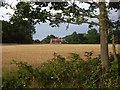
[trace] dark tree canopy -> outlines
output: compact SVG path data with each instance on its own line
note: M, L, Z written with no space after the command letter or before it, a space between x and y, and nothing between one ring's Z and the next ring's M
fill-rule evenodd
M23 19L28 18L26 19L32 23L36 24L37 23L42 23L40 22L44 23L49 21L51 26L53 27L55 26L59 26L59 23L66 23L79 24L77 25L84 23L90 24L93 25L99 25L99 23L93 21L89 22L88 19L89 18L94 18L101 19L98 17L100 16L95 13L96 12L97 12L96 8L100 8L100 5L104 4L104 2L98 2L100 3L92 2L83 2L90 5L89 8L90 9L81 8L75 3L70 4L67 2L19 2L16 6L16 10L13 16L12 20L13 20L14 22L15 18L19 18ZM119 9L119 4L120 2L110 2L107 7L104 8L107 8L108 6L108 9ZM54 10L56 11L58 10L62 12L53 13L52 14L50 10ZM49 10L45 9L41 9L45 7L49 8ZM106 21L109 22L110 24L110 21ZM34 7L35 6L37 7ZM106 13L107 15L107 12ZM66 16L68 17L65 17Z
M86 36L88 40L88 43L91 44L95 44L100 42L100 39L99 34L98 34L96 29L90 29L92 30L88 30L88 34Z
M77 34L76 32L71 33L73 34L63 37L66 41L65 43L70 44L87 44L87 40L85 36L83 35L85 34L79 34L81 33Z
M49 44L51 39L54 38L58 38L53 35L49 35L40 42L43 42L47 44Z
M32 34L36 33L35 32L35 30L34 26L27 22L28 21L24 21L18 22L20 21L15 21L15 23L11 24L11 23L6 21L2 21L2 42L5 43L32 43Z

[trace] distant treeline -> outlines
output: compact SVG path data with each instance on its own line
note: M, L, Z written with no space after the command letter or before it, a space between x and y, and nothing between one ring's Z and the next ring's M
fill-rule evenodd
M62 44L100 44L100 34L96 32L98 31L95 29L90 29L92 30L88 30L88 34L78 33L78 34L75 32L74 32L70 35L63 37L63 38L67 41ZM120 44L120 30L115 30L114 32L115 38L115 42L118 44ZM57 37L53 35L49 35L40 42L43 43L49 44L50 43L50 39L53 38L57 38ZM110 33L109 35L108 33L108 42L111 43L112 42L111 37Z
M12 22L2 21L2 43L17 43L22 44L37 43L49 44L50 43L50 39L53 38L57 38L57 37L53 35L49 35L41 41L39 39L33 40L33 34L35 34L35 29L34 25L33 25L30 23L24 20L15 20L17 21L10 23ZM95 29L91 29L90 31L89 29L87 34L79 33L74 32L70 35L63 37L63 38L67 41L62 43L64 44L99 44L100 42L100 34L96 32L98 31ZM116 29L118 30L114 30L115 40L116 43L120 44L120 30ZM108 42L111 43L111 36L112 35L108 34Z

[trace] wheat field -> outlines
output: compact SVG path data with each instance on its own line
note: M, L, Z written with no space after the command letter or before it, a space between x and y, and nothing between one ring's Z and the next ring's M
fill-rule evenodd
M25 44L27 45L2 45L2 68L5 69L11 68L15 66L13 65L8 64L13 60L20 61L28 62L28 64L33 65L31 66L36 67L40 65L40 63L42 63L47 61L53 58L53 53L55 52L65 57L69 56L68 52L69 53L76 53L80 55L80 57L84 58L85 60L85 54L84 52L88 51L88 52L93 50L94 52L93 56L98 56L96 55L100 54L100 45L98 44L27 44L29 45ZM112 45L109 45L109 52L112 52Z

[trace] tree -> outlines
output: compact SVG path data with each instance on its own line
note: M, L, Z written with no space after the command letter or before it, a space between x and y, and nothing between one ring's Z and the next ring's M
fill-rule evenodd
M58 38L53 35L49 35L44 39L41 41L44 42L47 44L51 43L50 42L50 39L54 38Z
M85 36L83 35L85 34L78 34L75 32L72 33L72 34L65 37L64 38L68 44L83 44L87 43L87 40Z
M117 44L120 44L120 30L118 29L117 28L114 32L115 38Z
M118 63L118 58L116 52L116 44L115 46L116 43L119 44L120 35L119 37L120 33L120 29L119 31L118 27L114 30L113 31L113 27L109 29L109 40L110 38L109 42L112 42L112 46L114 58L117 63ZM115 27L114 26L114 28L115 28Z
M99 43L99 34L98 34L96 29L90 29L92 30L88 30L88 34L86 36L88 40L88 43L93 44Z
M62 11L55 14L51 14L51 12L46 10L47 9L42 10L41 8L43 7L47 7L49 4L49 2L31 2L32 4L23 2L18 4L17 7L17 9L14 15L13 19L14 21L14 18L18 18L19 17L24 18L28 18L28 22L29 21L33 23L43 22L44 23L48 21L50 21L50 25L53 27L55 26L59 26L60 23L66 23L77 24L79 25L83 23L87 23L87 24L99 26L100 37L101 49L101 60L107 72L109 72L110 68L110 65L108 57L108 23L110 23L110 21L108 17L108 13L109 13L108 9L111 8L119 8L119 6L117 7L113 7L114 5L111 1L108 5L108 7L105 1L106 0L100 0L100 2L95 2L92 0L92 2L85 2L85 3L89 4L89 9L81 8L75 3L70 4L67 2L51 2L52 5L50 6L49 7L50 10L53 9L57 11L58 10ZM91 21L88 20L88 18L94 18L98 19L99 22ZM96 14L96 9L99 9L99 14ZM37 5L34 9L33 4L35 5ZM114 3L118 5L120 4L118 3Z
M2 21L2 42L5 43L32 43L32 34L36 33L35 32L35 29L33 25L28 22L23 20L22 22L22 19L19 23L19 21L15 21L12 25L11 23L6 21Z
M83 44L87 44L88 42L87 37L86 39L86 34L78 34L79 39L79 43Z
M78 40L78 36L76 32L73 32L72 34L65 37L64 38L68 44L78 44L79 43Z

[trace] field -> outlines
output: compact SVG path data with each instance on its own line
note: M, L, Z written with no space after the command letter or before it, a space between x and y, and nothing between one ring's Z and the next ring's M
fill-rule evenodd
M45 61L49 60L53 58L54 51L55 52L59 54L64 56L65 57L69 56L68 52L69 53L76 53L80 55L81 57L85 59L85 54L84 52L88 51L88 52L93 50L94 52L93 56L98 56L96 55L100 54L100 45L98 44L71 44L67 45L69 44L61 44L57 45L51 44L53 45L47 44L40 44L42 45L37 44L33 44L29 45L29 44L27 45L3 45L2 48L2 66L3 70L6 69L10 69L15 66L14 65L10 65L11 60L22 61L28 62L28 64L33 65L31 66L36 67L40 65L40 63L47 62ZM113 51L112 50L111 46L113 45L109 45L109 52ZM118 45L117 46L118 48Z

